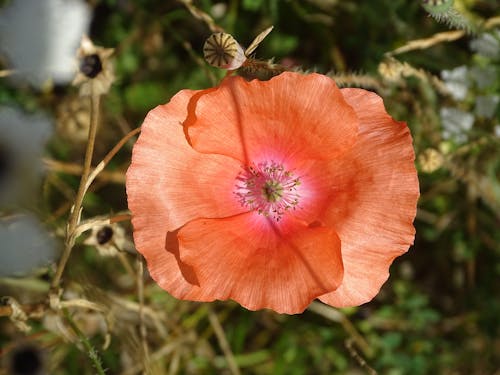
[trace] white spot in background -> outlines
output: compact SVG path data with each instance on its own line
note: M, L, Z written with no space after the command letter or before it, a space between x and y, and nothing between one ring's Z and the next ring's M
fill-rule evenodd
M0 49L7 59L11 68L16 71L11 78L15 81L26 80L34 86L40 88L50 79L59 84L64 84L72 80L76 72L77 65L75 59L75 55L82 35L87 33L90 22L91 13L87 4L81 0L15 0L0 11Z
M494 126L494 135L499 138L500 138L500 124L498 124Z
M451 95L455 100L461 100L465 99L469 87L468 70L466 66L462 66L449 70L443 70L441 73L441 77L444 81L444 83Z
M443 129L442 135L445 140L451 139L459 143L463 143L467 141L467 134L471 129L474 122L474 117L472 114L453 107L442 107L440 110L440 115L442 123Z
M17 109L8 107L0 107L0 208L30 207L32 201L37 195L38 181L43 172L42 159L45 144L52 133L52 124L48 117L41 114L28 114Z
M475 52L481 55L489 58L494 59L500 58L500 30L497 29L492 32L485 33L481 34L478 38L474 39L470 42L470 48Z
M495 115L497 107L500 101L500 95L486 95L484 96L480 96L476 97L475 110L476 114L480 117L491 118Z
M0 241L2 248L0 252L0 277L22 275L30 272L35 268L46 265L53 260L56 254L56 245L54 241L40 224L37 219L31 216L19 216L5 220L0 221Z

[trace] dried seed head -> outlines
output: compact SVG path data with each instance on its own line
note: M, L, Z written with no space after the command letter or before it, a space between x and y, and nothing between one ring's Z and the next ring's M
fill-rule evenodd
M125 229L117 223L111 224L97 224L92 227L92 232L86 239L84 242L85 245L94 246L101 256L116 256L119 251L134 251L134 247L131 241L127 238Z
M243 48L238 43L230 34L221 32L212 34L206 41L203 48L205 60L211 65L217 67L230 70L238 69L245 62L246 58Z
M93 94L98 95L106 94L109 90L115 78L114 73L114 68L111 60L111 56L115 50L96 46L87 36L83 36L77 54L79 65L78 73L73 81L73 85L80 86L80 95L85 96Z
M104 226L96 232L96 237L97 242L99 245L103 245L110 241L113 236L113 229L109 226Z
M98 54L95 53L90 55L85 56L81 59L80 66L80 72L89 78L95 78L102 70L102 63L100 58Z

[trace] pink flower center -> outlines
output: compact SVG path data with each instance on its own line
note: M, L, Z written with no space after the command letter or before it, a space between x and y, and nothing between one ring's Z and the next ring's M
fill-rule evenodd
M279 221L287 211L291 209L295 210L299 203L300 196L296 188L301 184L299 178L295 177L293 172L286 170L282 164L271 161L269 162L263 162L256 165L246 166L236 179L236 184L234 193L238 199L241 205L255 211L259 214Z

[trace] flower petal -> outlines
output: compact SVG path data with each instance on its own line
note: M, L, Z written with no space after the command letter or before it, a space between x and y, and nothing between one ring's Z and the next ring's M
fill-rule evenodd
M178 93L168 104L157 107L148 114L143 124L141 134L133 149L132 161L127 173L126 182L128 205L132 213L132 219L136 247L146 258L152 277L166 289L179 298L188 293L193 287L182 273L175 256L165 250L165 241L168 231L173 231L193 219L200 217L227 217L244 211L233 195L235 179L240 170L240 162L227 156L199 154L187 142L181 125L187 115L188 102L205 93L185 90Z
M168 104L159 106L149 112L142 126L141 134L133 149L132 161L127 173L127 191L129 207L135 217L159 214L168 218L163 224L165 231L173 231L190 220L200 217L223 217L233 215L242 211L241 205L234 198L233 193L236 177L241 169L241 162L221 155L207 155L196 152L186 141L181 123L186 118L188 102L204 92L184 90L174 96Z
M278 157L277 161L308 158L313 159L329 159L342 153L353 145L357 136L358 120L353 110L345 101L340 91L329 77L317 74L302 75L297 73L285 72L265 82L255 80L248 82L238 76L226 78L217 89L200 98L197 102L195 112L185 124L192 146L200 152L228 155L245 163Z
M287 223L276 223L252 212L223 219L200 219L192 221L178 231L178 235L180 259L194 270L202 290L220 300L231 298L250 310L269 308L281 313L301 313L313 299L326 292L336 289L342 280L343 269L340 251L340 240L333 229L320 226L315 223L309 225L289 219Z
M330 163L330 172L326 174L333 184L331 199L324 215L320 220L334 227L342 241L342 255L345 271L342 285L335 291L320 297L323 302L339 307L359 305L372 299L389 276L388 269L394 258L404 253L413 242L415 230L412 224L416 214L416 205L419 194L418 180L414 164L414 154L410 132L405 123L395 121L386 112L381 98L376 94L360 89L342 89L341 91L347 101L354 109L360 119L360 130L357 143L348 153Z

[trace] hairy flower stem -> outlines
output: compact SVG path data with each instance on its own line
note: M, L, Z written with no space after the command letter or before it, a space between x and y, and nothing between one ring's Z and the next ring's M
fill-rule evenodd
M99 354L76 324L72 318L68 310L63 308L64 315L67 321L74 332L78 337L94 367L98 375L105 375L106 371L103 369L101 361Z
M84 197L88 187L87 183L90 173L93 154L98 123L99 115L100 96L94 93L94 85L92 84L91 89L90 102L91 100L90 123L88 137L83 169L81 177L80 183L74 204L71 210L66 230L66 236L64 249L51 284L51 288L54 292L59 286L59 283L70 255L76 239L76 229L79 223L81 210Z

